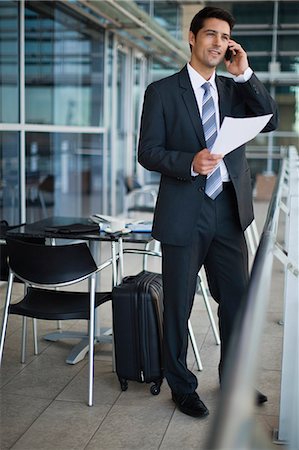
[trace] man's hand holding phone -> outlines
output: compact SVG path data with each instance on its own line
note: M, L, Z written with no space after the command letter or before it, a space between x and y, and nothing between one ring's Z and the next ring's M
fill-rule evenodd
M242 46L233 40L229 40L227 49L224 60L225 65L228 72L235 76L242 75L249 66L247 55Z

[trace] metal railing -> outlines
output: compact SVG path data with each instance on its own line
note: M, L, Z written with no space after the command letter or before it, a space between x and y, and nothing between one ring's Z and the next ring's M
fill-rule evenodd
M286 272L291 272L298 286L298 246L296 261L291 262L285 250L281 250L276 243L279 215L281 210L287 213L294 207L294 198L298 200L298 168L299 158L295 149L290 149L288 156L282 162L258 248L253 263L245 306L240 315L232 340L225 370L220 399L211 428L206 448L213 450L271 449L273 445L267 435L261 430L257 431L254 414L255 400L256 393L254 389L257 371L259 350L270 293L273 260L275 255L283 262L286 268ZM299 434L298 429L299 417L298 413L299 401L295 396L291 401L289 395L291 388L294 395L298 394L298 372L288 373L286 383L291 383L288 389L289 412L283 411L286 415L283 420L289 422L287 439L290 450L297 449ZM299 341L298 336L292 347L293 368L296 362L298 371L298 347ZM286 187L288 191L288 198L293 198L292 202L286 207L282 202ZM296 323L292 322L295 329L291 335L298 334L299 315ZM288 229L294 228L294 224L290 224L292 218L289 214ZM299 212L297 203L295 210L297 226ZM290 348L285 348L284 352L291 352ZM297 302L298 313L298 297L293 301ZM298 242L298 227L297 229L297 244ZM289 325L285 323L284 329ZM295 290L292 297L296 296Z

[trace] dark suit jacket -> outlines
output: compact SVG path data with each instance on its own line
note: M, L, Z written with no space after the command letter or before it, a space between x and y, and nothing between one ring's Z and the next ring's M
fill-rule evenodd
M160 187L154 216L153 237L162 242L174 245L187 245L191 240L194 228L199 216L205 187L206 176L191 177L191 167L194 155L206 146L200 115L186 66L181 71L171 76L150 84L146 90L142 114L138 155L139 162L146 168L161 173ZM275 103L261 82L253 74L248 82L242 83L235 83L230 77L216 76L219 99L220 123L225 116L238 117L247 117L273 113L273 117L263 131L270 131L275 129L277 125L277 112ZM245 146L242 146L223 157L236 193L240 222L242 229L246 229L253 219L252 195L250 171L245 155Z

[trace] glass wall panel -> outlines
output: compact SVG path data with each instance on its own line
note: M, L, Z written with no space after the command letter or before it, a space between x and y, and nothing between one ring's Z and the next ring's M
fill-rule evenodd
M26 134L26 188L27 220L31 222L52 215L68 216L72 217L87 216L93 213L102 211L103 189L103 136L94 134L49 133L30 132Z
M273 10L274 2L270 1L256 2L252 2L240 1L238 2L233 2L231 9L232 13L235 18L238 25L245 24L263 24L267 25L273 23ZM229 9L229 4L224 2L223 1L222 6L225 9Z
M181 11L180 6L177 2L165 1L159 1L154 3L154 16L157 22L172 35L178 39L182 39L181 30Z
M282 34L278 35L278 51L298 51L299 33L298 35L298 31L295 35L295 33L291 35L284 35ZM298 54L299 56L299 51Z
M20 178L19 138L19 132L14 132L6 131L4 132L0 132L0 216L1 220L6 220L10 225L19 224L20 222L19 208L20 190L20 186L19 182Z
M138 6L141 9L150 15L153 8L153 2L148 0L135 0L135 2Z
M125 191L124 183L126 171L126 153L127 149L128 127L128 83L129 68L128 63L128 54L120 49L117 50L117 88L116 111L116 154L113 162L115 166L114 171L116 178L116 213L119 213L123 211L123 203Z
M299 86L277 86L276 89L276 98L279 105L280 119L279 131L290 132L290 136L279 137L279 145L295 145L299 151L299 141L298 136L291 136L291 132L295 132L299 133Z
M279 22L282 24L297 24L298 26L299 20L299 2L297 1L280 1L279 4Z
M279 56L278 59L281 65L281 70L284 71L296 72L298 75L299 71L299 55L297 56Z
M0 122L13 123L17 123L19 120L19 105L18 101L19 85L19 41L18 32L19 28L18 7L18 2L8 1L1 1L0 4Z
M247 53L248 52L252 51L259 52L257 51L267 52L271 52L272 46L272 36L270 33L267 35L258 35L258 31L255 35L250 34L246 36L247 35L240 35L236 32L235 34L233 30L232 37L236 37L236 40L243 46Z
M103 121L103 74L104 32L83 17L78 17L61 2L26 2L25 17L25 52L26 64L25 71L26 85L25 90L26 106L26 123L89 126L101 126Z
M249 63L251 68L256 72L267 72L269 69L269 64L271 61L271 56L251 56L250 54L249 59Z
M154 1L150 0L136 0L136 4L143 10L156 20L160 25L172 35L178 39L182 39L181 20L182 19L180 2L167 0L169 1L158 0Z
M107 130L107 146L106 159L105 163L107 174L107 204L108 214L112 212L113 181L112 162L111 157L112 155L113 139L115 128L113 118L113 93L114 53L114 39L112 33L107 33L107 44L106 57L105 68L107 81L106 84L106 94L105 99L106 101L105 106L106 110Z
M141 101L144 87L141 83L142 72L143 66L141 58L134 58L133 63L133 94L132 98L133 104L132 103L133 109L133 146L134 146L132 155L133 161L133 173L136 174L137 172L137 150L139 130L141 110Z

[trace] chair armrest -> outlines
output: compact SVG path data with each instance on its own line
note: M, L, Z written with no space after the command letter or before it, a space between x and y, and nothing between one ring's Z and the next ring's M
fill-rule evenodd
M97 273L108 267L113 264L113 258L111 258L113 257L109 258L99 265L96 271L94 272ZM119 255L118 256L117 254L116 259L119 259Z
M123 253L144 255L160 257L162 257L162 256L161 252L151 251L153 250L141 249L131 249L127 248L123 250Z

